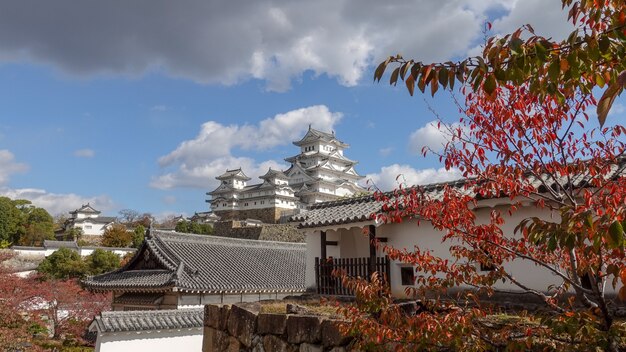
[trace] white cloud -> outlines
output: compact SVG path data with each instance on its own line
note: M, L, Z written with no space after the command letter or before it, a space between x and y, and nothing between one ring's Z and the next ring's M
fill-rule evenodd
M177 199L176 197L172 195L167 195L169 196L164 196L162 199L163 203L170 205L176 203Z
M561 9L561 3L557 1L533 0L515 0L511 2L510 11L507 15L493 22L493 31L497 33L510 33L525 24L531 24L536 34L557 40L565 39L575 29L571 22L567 22L567 12Z
M95 155L95 151L91 149L80 149L75 151L74 151L73 155L76 157L89 158L93 158Z
M169 189L177 187L186 187L209 188L216 184L214 177L222 173L227 169L242 167L245 173L254 178L266 172L269 167L280 169L284 169L287 165L271 160L259 163L248 157L240 157L232 155L233 148L237 148L250 151L267 150L276 146L289 144L303 135L310 124L314 128L329 132L342 117L342 113L330 112L326 106L318 105L294 110L263 120L257 125L223 125L214 121L209 121L203 124L198 135L193 139L182 142L176 149L158 160L159 164L162 168L174 168L175 170L152 178L151 186L160 189Z
M392 147L384 147L386 148L381 148L378 152L381 156L385 157L391 154L394 148Z
M114 208L114 203L108 196L104 195L89 197L81 196L73 193L65 194L50 193L43 189L27 188L20 189L0 188L0 195L8 197L12 199L25 199L29 200L35 205L45 209L52 215L62 214L67 215L67 212L77 209L84 204L89 203L104 213Z
M21 163L16 162L13 153L5 149L0 151L0 186L7 183L11 175L17 173L22 173L28 171L28 165Z
M448 181L462 178L460 171L456 169L448 170L444 168L434 169L436 168L420 169L415 169L408 165L393 164L381 168L380 172L366 175L365 180L370 183L364 186L370 187L376 187L381 190L388 191L398 187L401 183L404 186L422 185Z
M150 108L151 111L160 112L162 112L168 110L168 107L164 105L155 105Z
M442 122L439 125L439 122L435 120L427 123L422 127L413 132L410 136L409 141L409 150L416 154L422 154L425 147L426 147L436 152L442 151L451 137L449 130L454 130L462 126L458 123L446 124ZM466 127L462 127L463 131L470 132Z
M413 0L402 2L366 0L260 0L252 2L237 0L224 2L194 1L138 0L120 7L113 2L78 2L67 0L36 2L27 0L7 3L0 15L0 61L30 61L52 65L74 75L115 74L136 76L152 70L202 83L234 84L251 78L265 80L268 89L280 91L286 89L307 70L315 75L325 74L348 86L356 85L362 78L368 66L391 54L400 53L407 57L416 57L424 61L449 59L455 55L464 55L481 35L482 25L491 9L509 9L512 14L495 25L505 29L517 22L547 24L565 22L565 15L561 14L555 19L546 15L555 13L558 2L549 5L540 0L513 1L509 0Z

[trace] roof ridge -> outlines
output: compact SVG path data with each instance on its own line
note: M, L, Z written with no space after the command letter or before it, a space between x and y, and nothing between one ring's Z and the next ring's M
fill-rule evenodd
M276 247L271 245L287 247L305 247L304 243L291 242L258 240L237 238L221 236L196 234L175 232L176 231L170 231L154 230L154 235L159 235L159 237L182 238L186 237L204 242L216 242L224 244L228 244L230 242L233 244L249 244L255 247Z

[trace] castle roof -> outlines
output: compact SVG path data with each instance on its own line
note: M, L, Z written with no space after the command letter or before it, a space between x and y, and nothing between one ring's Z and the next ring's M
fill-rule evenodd
M185 234L174 232L151 230L145 241L132 259L124 267L112 272L86 278L81 283L88 289L99 291L161 292L174 290L213 293L303 292L305 288L304 278L305 272L305 244L280 242L250 240L202 235Z
M272 178L275 178L288 179L288 176L283 172L279 170L274 170L270 167L266 174L258 177L265 180Z
M83 205L79 208L73 211L69 212L71 214L83 213L90 214L100 214L101 212L92 207L88 202L86 205Z
M226 172L221 175L216 177L216 179L220 180L224 180L234 178L246 181L251 180L251 178L250 178L244 174L241 168L237 168L237 169L230 170L226 170Z
M349 145L341 141L336 138L334 133L329 133L314 129L309 126L309 129L305 135L301 140L292 142L294 145L299 146L310 143L318 141L322 141L334 144L343 148L349 147Z

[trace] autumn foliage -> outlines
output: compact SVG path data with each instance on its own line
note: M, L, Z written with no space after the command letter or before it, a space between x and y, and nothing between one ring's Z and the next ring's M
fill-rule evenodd
M4 264L12 256L7 251L0 253L0 350L23 350L26 346L30 350L43 349L42 345L53 344L80 345L84 343L83 339L88 323L101 311L106 309L111 305L106 295L91 293L82 289L76 280L44 280L36 275L31 275L24 278L11 273Z
M413 83L423 90L425 85L450 87L455 79L463 84L460 90L466 100L458 107L463 117L454 125L438 125L449 140L442 152L423 150L437 154L447 169L459 169L465 178L463 185L446 184L435 195L419 187L400 188L390 193L377 193L385 211L376 215L381 222L400 222L415 218L421 224L428 223L438 230L449 251L444 257L419 246L411 250L383 247L392 259L414 265L417 285L406 292L421 301L422 307L416 315L405 314L391 298L381 280L374 276L369 282L346 279L357 292L357 304L344 310L352 324L349 330L361 348L400 351L453 349L483 350L487 349L616 350L626 347L626 328L616 318L617 307L621 304L611 293L615 291L622 300L626 300L626 258L625 254L626 202L626 129L619 122L608 127L595 127L587 113L599 104L592 94L592 87L617 86L613 98L622 91L619 71L624 70L625 4L615 1L564 1L570 17L580 28L565 43L553 43L535 35L531 25L523 28L533 34L526 40L521 39L521 30L502 38L488 40L483 57L450 67L451 63L427 65L394 57L382 65L382 71L389 62L400 62L390 81L405 79L411 93ZM494 329L493 314L499 308L486 305L480 299L500 292L500 283L505 283L520 293L533 296L544 304L543 314L515 316L515 324L501 324L501 329ZM550 287L534 287L533 283L520 280L511 269L512 262L531 262L540 274L554 279ZM486 219L477 217L476 210L483 200L500 199ZM519 211L534 208L534 214L511 226L505 226Z

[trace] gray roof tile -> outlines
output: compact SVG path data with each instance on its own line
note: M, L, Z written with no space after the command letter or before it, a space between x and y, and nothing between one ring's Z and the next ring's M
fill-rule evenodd
M137 331L158 330L179 329L200 328L203 326L204 312L202 308L198 309L151 310L147 311L109 311L100 313L94 320L91 326L92 332L96 327L99 332L126 332Z
M305 288L304 280L306 255L305 244L250 240L201 235L194 235L152 230L152 234L148 237L133 259L124 267L114 272L86 278L82 283L88 288L96 290L153 290L160 288L164 290L174 287L180 290L214 293L245 292L302 292ZM150 258L153 269L145 269L146 258Z

